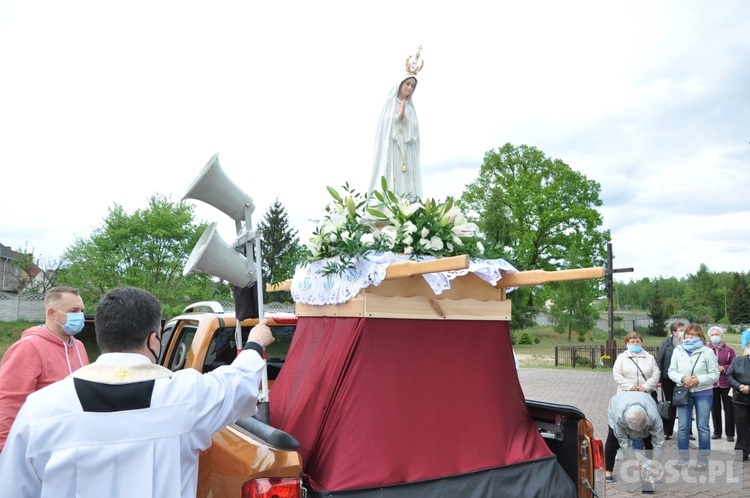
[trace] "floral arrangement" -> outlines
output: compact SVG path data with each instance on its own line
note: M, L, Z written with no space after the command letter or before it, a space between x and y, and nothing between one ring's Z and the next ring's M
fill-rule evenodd
M307 245L307 261L330 260L324 267L323 274L341 274L349 268L360 258L366 258L370 253L389 252L405 254L418 260L426 256L443 257L467 254L473 257L482 255L484 251L476 224L469 222L450 196L443 202L428 199L423 201L415 196L399 196L387 188L386 179L381 178L382 190L372 192L368 197L351 189L347 182L343 187L343 195L333 188L327 187L333 199L326 207Z
M607 354L605 354L600 357L600 358L598 366L600 368L604 367L611 359L611 356Z

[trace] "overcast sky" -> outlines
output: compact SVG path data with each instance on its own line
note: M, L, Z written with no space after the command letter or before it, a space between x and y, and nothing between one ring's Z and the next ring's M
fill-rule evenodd
M375 127L384 98L403 70L405 58L421 45L424 65L414 97L421 133L422 178L426 197L458 196L476 178L485 153L506 143L533 146L601 184L603 229L611 229L616 267L634 267L636 272L619 274L617 280L693 275L704 262L710 270L750 272L750 1L465 1L316 1L66 1L0 0L0 243L18 250L25 246L41 257L59 257L78 237L87 238L116 202L128 211L146 208L148 198L158 192L179 201L195 176L216 152L226 174L255 200L254 224L278 197L305 240L329 197L325 187L348 183L364 191L369 180ZM221 237L230 244L235 238L234 221L207 205L193 200L199 220L218 222Z

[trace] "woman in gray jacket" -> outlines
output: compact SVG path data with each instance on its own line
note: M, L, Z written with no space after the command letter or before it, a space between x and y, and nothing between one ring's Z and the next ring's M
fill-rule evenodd
M717 360L711 349L706 346L706 337L700 326L696 324L690 324L685 331L683 343L674 349L668 372L670 379L678 386L684 386L689 388L690 392L687 405L678 407L678 450L680 450L680 464L686 464L689 458L689 431L692 424L692 414L695 407L698 434L699 450L696 469L702 470L707 467L711 446L709 419L711 414L713 395L713 384L719 379L719 373Z

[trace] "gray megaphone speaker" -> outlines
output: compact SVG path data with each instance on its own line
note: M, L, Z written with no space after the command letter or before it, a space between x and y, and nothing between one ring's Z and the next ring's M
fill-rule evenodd
M247 261L244 256L229 246L216 232L216 222L212 222L206 229L193 249L185 265L183 272L184 276L194 273L205 273L225 280L238 287L245 287L257 281L257 277L247 267Z
M236 221L241 221L245 219L246 213L254 211L254 206L252 198L238 187L225 173L220 166L217 153L209 161L190 185L182 199L197 199L212 205Z

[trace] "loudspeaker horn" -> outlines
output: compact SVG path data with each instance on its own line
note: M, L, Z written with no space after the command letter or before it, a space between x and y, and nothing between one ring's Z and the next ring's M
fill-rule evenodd
M193 249L183 271L184 276L194 273L205 273L225 280L238 287L245 287L257 281L256 275L248 271L246 258L227 244L216 232L216 222L212 222L206 229Z
M219 163L217 152L204 167L188 188L182 199L196 199L207 203L218 209L236 221L243 221L246 215L246 208L249 208L249 212L255 211L252 198L238 187L225 173Z

